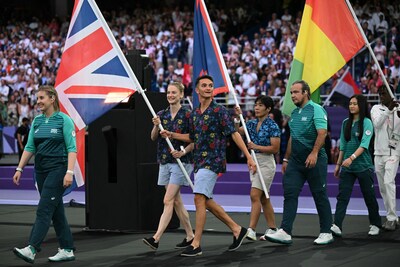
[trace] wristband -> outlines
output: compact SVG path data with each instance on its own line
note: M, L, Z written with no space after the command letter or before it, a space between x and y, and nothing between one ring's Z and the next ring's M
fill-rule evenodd
M180 148L183 153L183 155L186 155L186 151L184 147L182 146L180 146Z
M351 155L352 160L355 160L357 156L354 154Z
M68 170L67 169L66 174L74 175L74 172L72 170Z
M284 158L283 161L284 162L288 163L290 161L288 159Z
M18 168L17 166L16 171L18 171L22 173L23 171L23 169L19 167Z

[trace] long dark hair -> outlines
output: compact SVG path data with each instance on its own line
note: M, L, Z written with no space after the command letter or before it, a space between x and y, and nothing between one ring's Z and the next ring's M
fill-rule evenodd
M359 134L358 139L361 141L364 129L363 130L363 126L364 118L369 118L370 120L370 112L369 112L367 100L365 96L356 94L357 95L353 95L350 99L349 104L352 99L357 99L359 110L359 121L358 128ZM349 109L349 114L347 123L345 126L345 131L344 136L346 141L350 141L351 137L351 130L354 118L354 116Z

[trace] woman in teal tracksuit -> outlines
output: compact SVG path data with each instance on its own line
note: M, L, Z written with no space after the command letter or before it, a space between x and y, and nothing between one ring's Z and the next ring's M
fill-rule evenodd
M42 114L37 116L33 121L31 126L31 130L28 136L28 142L25 148L13 178L14 183L18 186L23 169L31 157L35 154L35 177L40 194L40 198L36 214L36 219L31 232L28 246L24 248L14 248L13 252L20 258L28 262L33 263L37 252L39 252L41 244L45 237L52 221L59 243L60 248L55 256L49 257L49 261L67 261L74 260L74 248L72 235L65 215L62 197L66 189L72 185L73 181L73 171L76 158L76 143L74 125L70 117L60 111L58 95L53 86L43 86L39 88L37 95L37 102Z
M379 213L379 209L374 189L373 170L373 165L369 150L369 146L373 133L373 126L370 117L366 98L362 95L355 95L351 97L349 104L349 117L343 121L340 139L340 151L334 174L339 179L339 192L337 198L337 204L334 219L334 223L331 228L332 233L336 236L341 236L342 232L342 225L351 195L355 180L358 179L363 196L368 209L370 225L368 235L378 235L381 224L381 219Z

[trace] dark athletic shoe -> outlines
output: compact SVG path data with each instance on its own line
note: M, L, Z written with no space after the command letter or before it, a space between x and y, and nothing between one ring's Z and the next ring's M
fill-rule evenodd
M180 256L187 257L192 257L200 255L202 255L202 251L200 245L198 248L194 249L194 247L190 245L191 246L186 247L184 251L180 254Z
M184 238L182 242L177 244L176 244L175 248L178 249L182 249L186 248L191 245L192 242L194 238L193 238L189 241L188 242L186 238Z
M247 235L248 234L248 230L246 228L242 227L239 235L238 238L233 237L233 242L229 247L228 251L234 251L238 249L241 245L244 239Z
M150 238L143 238L142 241L152 249L154 250L158 250L157 249L159 245L159 243L154 241L156 240L152 237Z

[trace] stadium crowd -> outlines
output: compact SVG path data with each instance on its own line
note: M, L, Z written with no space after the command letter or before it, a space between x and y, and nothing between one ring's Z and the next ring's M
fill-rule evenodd
M246 110L251 110L254 97L265 94L277 99L285 94L286 85L292 62L302 16L302 9L291 14L287 8L282 14L273 13L270 17L258 18L261 23L256 26L256 30L245 30L241 33L234 35L231 29L244 24L256 16L250 9L238 7L227 10L210 7L209 12L216 35L223 48L223 55L236 91L240 95ZM31 119L38 114L35 95L39 85L54 85L70 20L60 21L57 17L49 20L32 18L28 21L16 21L11 19L5 24L0 26L0 70L1 74L0 95L0 110L2 124L8 126L20 125L24 117ZM165 92L167 85L173 81L182 81L186 87L186 95L191 95L191 68L193 52L193 11L186 6L182 8L142 9L138 8L130 12L124 10L103 12L111 30L124 52L134 49L143 49L149 57L152 73L151 91ZM400 1L372 1L353 2L353 7L378 59L381 63L390 82L399 92L400 60L400 35L398 28L400 17ZM365 51L355 59L357 71L355 78L364 94L376 94L380 79L371 57ZM334 75L322 88L322 94L328 94L338 76ZM227 104L233 104L232 99L227 96Z

